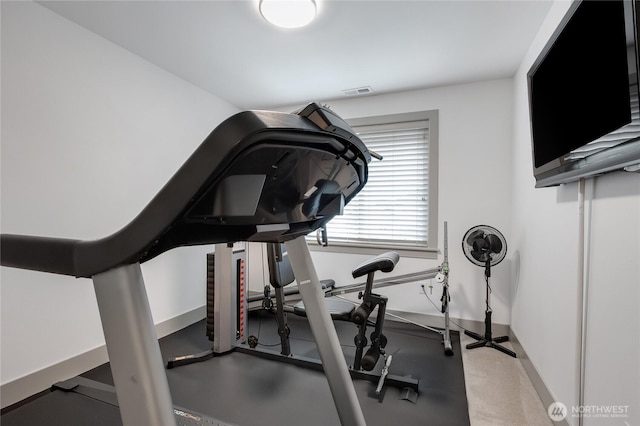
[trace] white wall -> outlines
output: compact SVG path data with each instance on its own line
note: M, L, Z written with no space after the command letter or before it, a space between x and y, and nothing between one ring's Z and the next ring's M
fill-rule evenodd
M190 85L43 8L30 2L2 2L2 199L2 232L86 239L99 238L116 231L133 218L217 124L237 110L233 106ZM482 270L467 261L460 250L461 237L472 225L493 224L505 234L509 247L507 259L492 271L494 322L510 324L554 397L569 406L577 404L576 376L578 231L577 184L548 189L534 189L531 166L525 73L568 7L567 1L556 2L515 78L329 102L334 111L346 118L435 109L440 110L439 199L439 246L442 250L442 222L448 220L451 273L451 316L479 320L483 319L484 289ZM640 424L639 328L640 248L640 175L618 173L597 178L588 184L589 268L590 287L587 350L586 405L630 405L629 424ZM1 380L3 384L104 344L91 282L87 280L1 268ZM202 260L209 247L177 249L142 266L156 323L203 305L205 273ZM334 277L341 283L351 282L350 270L367 256L313 252L320 277ZM434 314L438 312L420 295L418 283L385 290L393 309ZM437 266L443 257L434 261L403 258L395 273L408 273ZM601 419L585 419L585 424L603 424ZM434 299L438 299L441 289L434 283Z
M535 182L532 173L526 78L526 72L568 9L569 2L558 1L553 6L514 79L514 117L512 243L514 257L512 327L534 366L554 398L571 408L578 405L579 326L578 317L582 313L578 302L582 284L578 280L579 253L578 248L578 184L569 184L554 188L534 189ZM589 280L585 393L584 405L630 405L628 418L585 417L584 425L640 424L640 383L639 364L640 318L638 314L640 289L640 175L619 172L588 180L585 205L588 276ZM579 419L569 416L569 424L577 424Z
M453 317L484 321L485 286L483 269L471 264L462 253L461 243L464 233L473 226L483 224L495 226L503 233L509 242L511 235L511 190L512 84L511 79L496 80L398 93L328 101L330 108L345 119L426 110L439 110L439 147L438 246L440 253L437 260L431 260L403 257L394 271L394 275L415 272L436 267L442 262L443 236L443 222L448 221L451 302L450 311ZM420 282L385 288L379 292L388 296L390 309L438 315L442 286L432 280L433 296L437 309L421 293ZM353 282L351 270L370 256L313 251L312 256L320 277L332 277L340 284ZM492 270L492 306L494 310L494 323L510 324L510 256L508 252L507 259ZM283 110L294 110L294 106Z
M2 164L2 232L83 239L97 239L113 233L133 219L216 125L237 111L235 107L197 88L38 5L30 2L2 2ZM4 384L104 344L93 288L90 280L5 268L1 269L1 380ZM212 247L176 249L142 265L154 319L158 323L201 306L205 299L205 254Z

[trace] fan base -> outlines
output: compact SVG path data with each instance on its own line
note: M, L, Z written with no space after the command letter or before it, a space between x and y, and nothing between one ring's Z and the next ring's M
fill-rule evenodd
M477 333L465 330L465 334L479 341L477 342L466 345L466 349L472 349L482 347L491 347L515 358L516 358L516 354L514 351L510 350L499 344L509 340L509 336L504 336L493 338L490 336L483 336Z

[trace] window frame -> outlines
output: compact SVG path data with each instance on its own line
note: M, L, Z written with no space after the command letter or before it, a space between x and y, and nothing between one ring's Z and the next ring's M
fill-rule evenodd
M398 124L428 121L429 135L428 139L429 147L429 154L428 163L429 167L428 180L428 235L426 248L409 248L405 246L397 246L392 243L388 244L364 244L340 242L331 242L331 221L328 225L328 246L323 247L319 245L312 239L308 243L311 250L341 253L376 255L382 250L393 250L398 252L401 256L432 259L437 258L438 248L438 174L439 110L422 111L356 118L344 120L357 132L358 128L367 126L398 125ZM372 158L372 162L378 160Z

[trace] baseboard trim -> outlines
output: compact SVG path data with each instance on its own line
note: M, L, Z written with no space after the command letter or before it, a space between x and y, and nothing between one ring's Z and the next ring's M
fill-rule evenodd
M407 320L416 322L423 325L436 328L444 328L444 316L426 314L411 312L392 310L387 310L387 312ZM471 320L455 318L451 317L450 320L450 329L456 331L463 332L463 329L468 329L483 334L485 326L484 321ZM492 325L492 330L495 335L507 335L510 331L510 327L504 324L494 323ZM394 318L392 317L387 320L394 320Z
M160 323L156 325L156 331L158 338L164 337L206 318L206 306L202 306Z
M509 326L509 332L510 340L526 373L533 385L533 386L541 400L544 407L547 408L553 403L557 401L549 390L540 376L537 370L531 361L516 335L514 331ZM562 426L570 426L567 420L564 419L561 421L553 423Z
M54 383L74 377L107 362L108 358L106 346L103 345L28 375L9 382L0 386L0 400L2 409L19 402L31 396L48 389ZM161 338L188 326L206 317L206 307L202 306L162 322L156 325L156 334Z

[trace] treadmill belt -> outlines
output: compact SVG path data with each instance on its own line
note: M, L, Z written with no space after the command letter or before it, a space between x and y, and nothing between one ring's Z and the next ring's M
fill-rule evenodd
M51 391L29 403L10 411L2 416L2 426L44 425L53 426L121 426L122 423L114 387L81 377L77 377L66 382L62 382L53 386ZM199 413L176 406L174 410L177 426L234 426Z
M122 424L118 407L72 392L64 392L60 390L54 390L14 410L2 415L2 426L11 426L39 425L58 426L87 425L98 426L121 426Z

